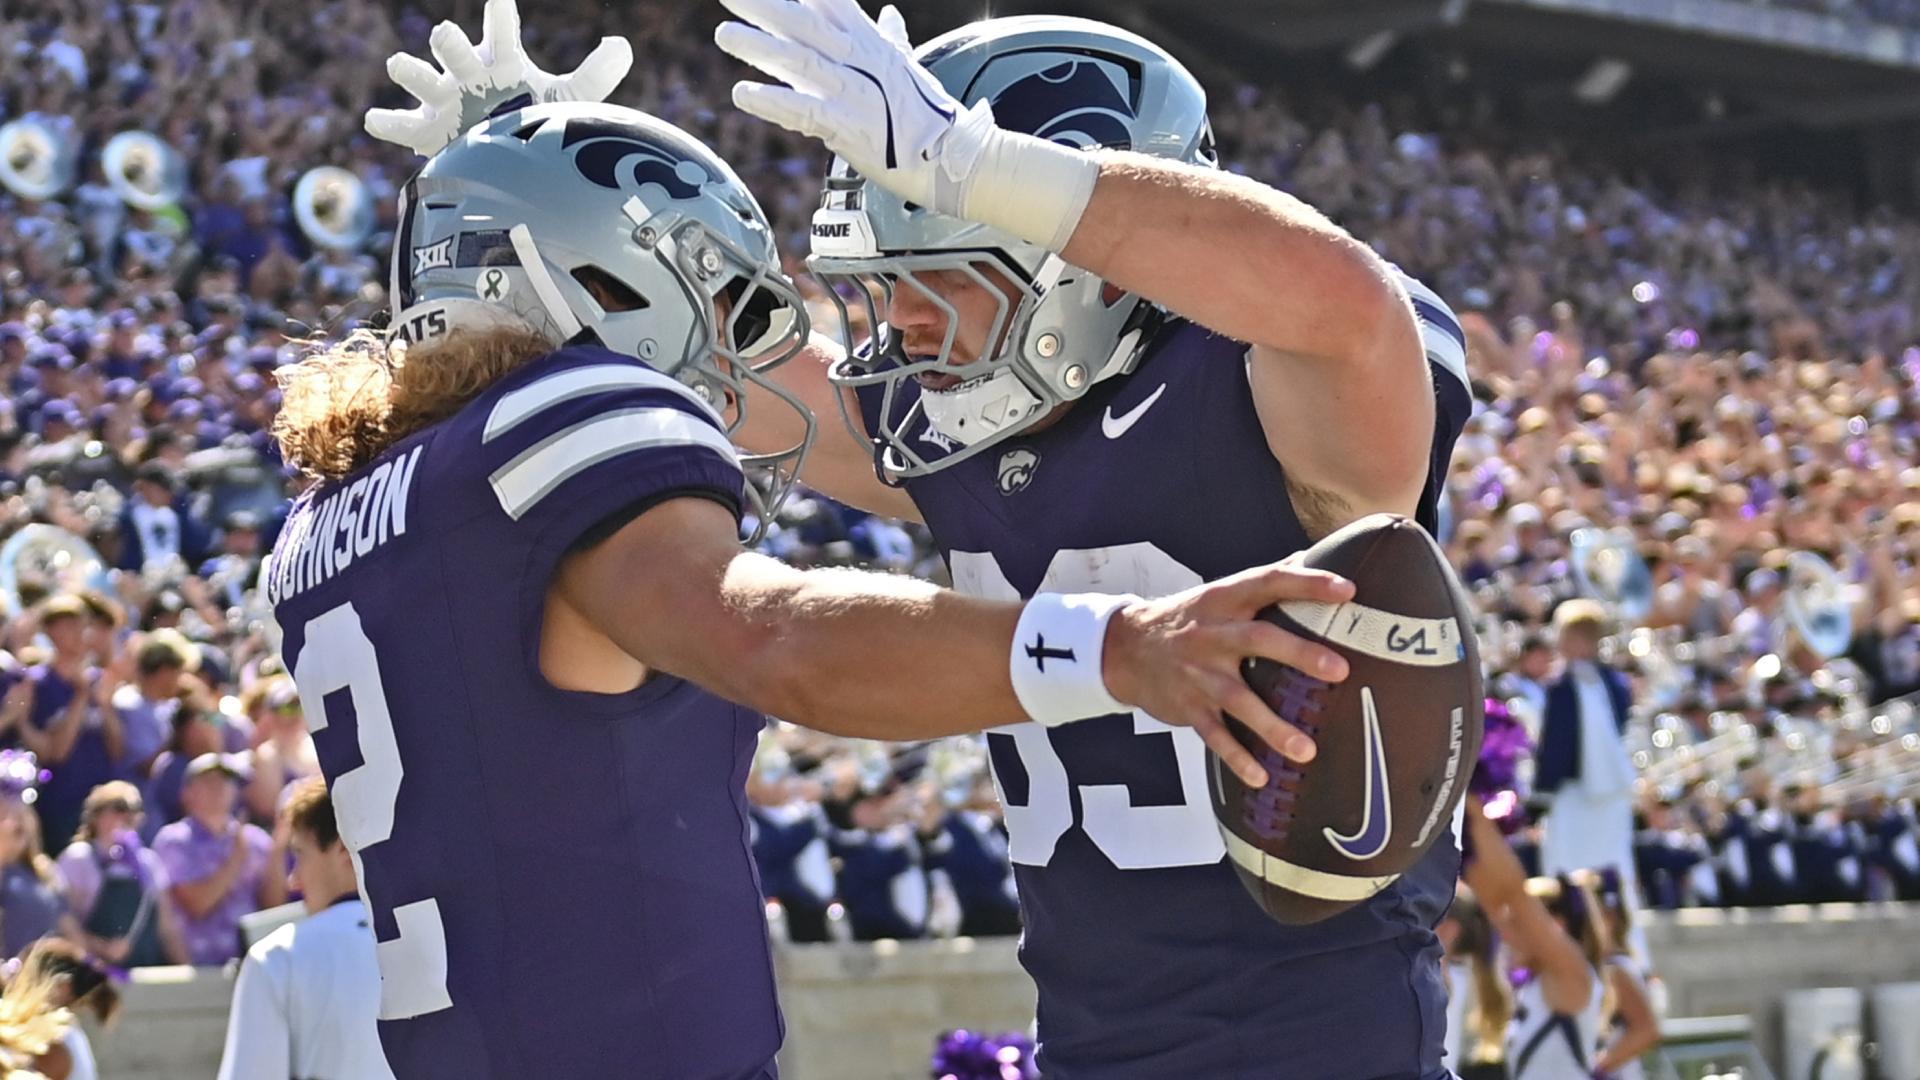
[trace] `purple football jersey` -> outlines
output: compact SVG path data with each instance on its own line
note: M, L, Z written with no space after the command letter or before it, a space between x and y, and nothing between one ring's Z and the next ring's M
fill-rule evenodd
M684 387L633 359L593 347L569 347L512 373L447 420L398 443L369 467L303 494L285 528L267 578L284 647L374 922L382 979L381 1040L397 1078L639 1077L770 1078L782 1034L765 923L750 848L744 784L763 717L673 677L657 675L629 694L562 692L543 679L538 662L544 596L558 561L591 530L667 497L711 497L739 511L744 479L716 415Z
M1037 983L1041 1069L1050 1080L1151 1078L1410 1077L1441 1075L1446 995L1433 926L1451 903L1460 850L1450 832L1417 867L1373 899L1318 925L1287 927L1271 921L1251 899L1228 864L1209 800L1203 740L1137 711L1048 729L1026 722L988 734L1025 921L1020 959ZM1097 385L1055 425L906 484L964 593L1012 600L1043 591L1086 591L1164 596L1310 547L1256 413L1245 371L1247 346L1178 321L1162 330L1135 373ZM1452 446L1470 410L1462 336L1453 316L1421 289L1418 304L1439 404L1429 487L1417 515L1430 530ZM906 417L919 387L909 386L895 403ZM861 397L870 426L881 401L872 392Z

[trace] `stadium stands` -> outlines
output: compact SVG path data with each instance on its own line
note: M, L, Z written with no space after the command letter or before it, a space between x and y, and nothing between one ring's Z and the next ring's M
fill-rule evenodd
M1913 798L1920 747L1909 695L1920 689L1920 276L1920 220L1787 179L1673 184L1554 138L1437 121L1425 110L1357 104L1225 66L1209 72L1224 166L1282 183L1440 290L1468 324L1480 406L1448 478L1446 543L1481 600L1498 693L1523 701L1552 665L1551 641L1529 651L1559 600L1590 592L1614 604L1616 660L1637 675L1635 747L1645 771L1642 845L1653 904L1726 904L1920 896ZM255 753L282 778L303 749L281 721L269 634L248 585L291 491L266 433L278 397L271 376L308 338L341 332L380 311L393 195L411 163L361 133L358 114L388 98L380 65L393 50L423 51L431 19L413 6L360 1L162 5L30 0L0 18L0 121L24 121L74 166L73 183L41 199L0 191L0 525L6 686L44 680L38 599L54 589L86 586L110 597L91 643L106 709L158 739L139 757L80 751L48 767L45 847L64 847L88 790L111 779L143 786L149 815L167 814L187 758L208 749ZM855 746L782 727L769 740L756 790L770 881L780 880L788 933L800 938L1009 928L1004 863L978 748ZM628 34L642 60L618 100L654 111L711 141L761 195L798 269L822 163L807 147L724 106L730 70L678 4L563 1L527 13L535 54L576 57L603 32ZM764 543L796 563L871 563L934 577L943 572L922 531L809 498L794 501ZM361 180L373 217L359 244L329 249L302 228L292 191L317 165L341 165ZM108 136L145 130L178 161L179 197L130 205L99 162ZM183 704L149 699L137 662L153 640L170 642L189 668ZM1919 14L1905 0L1797 0L1796 6L1912 26ZM1850 641L1822 650L1806 624L1835 606L1853 611ZM900 911L891 879L940 869L925 905ZM1807 578L1797 553L1815 553L1837 577ZM249 813L262 818L277 792L250 791ZM1784 847L1794 872L1756 877ZM477 3L435 12L471 23Z

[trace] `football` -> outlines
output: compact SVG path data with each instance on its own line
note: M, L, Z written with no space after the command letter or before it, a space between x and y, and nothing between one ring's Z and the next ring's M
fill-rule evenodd
M1291 925L1327 919L1387 888L1453 827L1482 739L1484 694L1468 598L1433 538L1410 518L1379 513L1354 522L1299 555L1302 564L1334 572L1354 582L1356 596L1345 604L1289 602L1261 614L1285 630L1326 643L1350 661L1349 678L1329 685L1269 660L1248 661L1245 678L1277 714L1315 738L1318 753L1305 765L1289 762L1230 717L1231 729L1269 771L1268 785L1254 790L1214 759L1208 769L1213 808L1230 857L1243 884L1272 918Z

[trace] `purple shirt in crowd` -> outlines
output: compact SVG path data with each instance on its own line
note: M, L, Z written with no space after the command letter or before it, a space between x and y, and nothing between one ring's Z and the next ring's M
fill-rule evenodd
M178 706L178 701L153 701L146 699L134 685L121 686L113 696L112 703L122 722L124 747L120 759L114 763L118 778L141 784L148 778L146 772L139 767L151 761L167 744L171 731L171 715Z
M244 868L225 897L203 918L195 919L182 909L179 913L190 963L197 965L220 965L239 956L239 920L259 908L257 897L272 840L265 831L248 823L240 826L240 840L250 851ZM233 840L209 830L196 819L190 817L161 828L152 845L173 885L190 884L210 877L219 871L230 853Z
M32 943L54 931L65 904L57 882L44 880L29 866L21 862L14 862L0 869L0 947L4 947L8 956L19 956Z
M41 819L46 843L57 846L71 840L79 824L84 800L94 787L117 777L96 712L85 719L70 753L64 761L45 763L53 775L40 789L36 807ZM89 667L84 687L78 688L48 664L29 669L28 677L35 683L35 699L27 721L42 732L59 721L78 692L90 693L99 672Z
M75 840L62 851L56 862L66 887L69 911L84 924L91 913L106 875L107 857L87 841ZM136 855L142 873L152 889L164 892L169 884L165 868L156 854L150 848L140 848Z
M144 786L145 808L146 812L139 830L143 842L151 845L162 827L184 817L181 794L190 757L171 750L164 750L156 757Z

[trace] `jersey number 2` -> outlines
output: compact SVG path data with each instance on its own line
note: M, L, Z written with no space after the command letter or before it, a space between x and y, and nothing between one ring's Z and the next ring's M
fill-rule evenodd
M348 847L365 896L367 878L361 864L363 850L388 840L394 828L395 808L404 771L374 647L352 603L331 609L307 623L304 644L293 673L310 731L317 735L329 725L324 698L345 689L351 697L363 763L335 778L331 784L340 835ZM448 953L444 926L437 901L430 898L392 908L398 932L394 939L376 942L382 981L380 1020L400 1020L449 1008L452 1004L447 987ZM371 909L375 898L366 896Z
M1137 709L1132 715L1134 736L1169 735L1181 785L1182 801L1170 806L1136 806L1126 784L1078 784L1082 811L1079 828L1118 869L1129 870L1211 865L1226 855L1208 799L1205 743L1193 730L1173 727ZM1010 804L1001 792L1012 862L1043 867L1051 861L1057 843L1074 825L1070 795L1074 782L1047 729L1031 722L996 729L995 733L1011 737L1029 781L1025 805ZM1131 593L1149 597L1167 596L1202 584L1203 578L1154 544L1145 542L1099 548L1062 550L1055 554L1037 591ZM957 592L1001 601L1022 599L991 554L954 551L949 560Z

